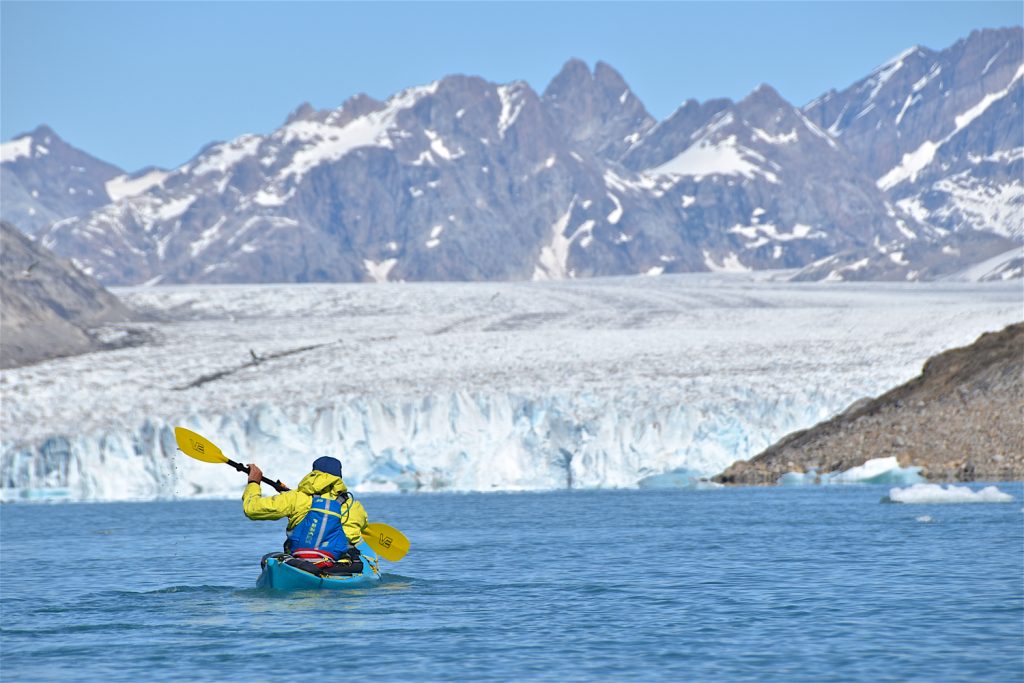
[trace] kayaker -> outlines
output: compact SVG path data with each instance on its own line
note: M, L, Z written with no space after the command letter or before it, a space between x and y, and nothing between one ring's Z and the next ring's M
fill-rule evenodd
M257 465L249 464L248 482L243 493L243 511L248 518L254 520L275 520L288 517L285 552L301 562L311 562L320 572L341 573L358 573L363 569L359 551L355 546L362 541L362 535L368 523L367 515L361 503L352 497L343 480L340 460L324 455L313 462L312 471L303 478L295 490L286 491L270 497L263 497L260 483L263 473Z

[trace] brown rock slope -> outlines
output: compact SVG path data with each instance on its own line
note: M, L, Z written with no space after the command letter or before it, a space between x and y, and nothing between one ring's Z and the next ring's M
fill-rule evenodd
M51 358L72 355L132 343L131 339L123 338L117 343L100 340L92 329L103 324L131 319L133 312L94 280L34 242L9 223L0 221L0 367L7 368L28 364Z
M896 456L901 466L922 466L922 474L931 481L1024 480L1024 323L1017 323L997 332L984 334L970 346L949 350L927 360L920 376L876 398L857 401L843 413L809 429L791 434L748 461L737 461L713 480L733 484L768 484L789 471L808 471L815 467L821 473L846 470L874 458Z

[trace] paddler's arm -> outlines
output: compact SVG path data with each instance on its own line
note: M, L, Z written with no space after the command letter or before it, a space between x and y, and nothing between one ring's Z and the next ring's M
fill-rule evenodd
M361 503L353 498L347 519L343 525L346 536L350 539L353 544L357 545L362 541L362 537L368 525L368 518L365 510Z
M295 491L287 491L277 495L263 498L260 482L263 475L262 470L254 464L250 464L249 480L243 492L242 500L244 514L251 520L274 520L293 515L298 511L299 500Z

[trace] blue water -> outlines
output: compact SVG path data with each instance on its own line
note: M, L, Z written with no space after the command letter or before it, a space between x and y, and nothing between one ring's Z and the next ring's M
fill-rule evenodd
M4 681L278 681L355 671L381 681L457 680L824 681L1022 681L1024 675L1024 489L1017 483L998 485L1016 498L1008 504L906 506L879 502L887 487L743 488L706 491L629 491L362 497L372 519L389 523L407 533L414 547L402 562L388 565L382 586L345 593L271 594L254 589L260 555L279 548L283 522L249 522L235 500L120 504L6 505L0 511L0 677Z

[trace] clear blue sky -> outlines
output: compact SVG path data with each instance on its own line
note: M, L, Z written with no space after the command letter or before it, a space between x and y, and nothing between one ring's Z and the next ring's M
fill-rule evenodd
M149 165L173 167L186 161L208 142L275 130L295 107L306 100L318 108L333 108L358 91L383 99L398 90L455 73L475 74L497 83L524 79L540 92L569 57L606 61L620 71L655 118L664 118L687 98L742 97L763 81L800 106L830 88L842 88L867 75L876 66L914 44L941 50L978 28L1020 25L1024 20L1021 2L518 2L42 2L1 1L0 10L0 137L6 141L45 122L71 144L130 171Z

